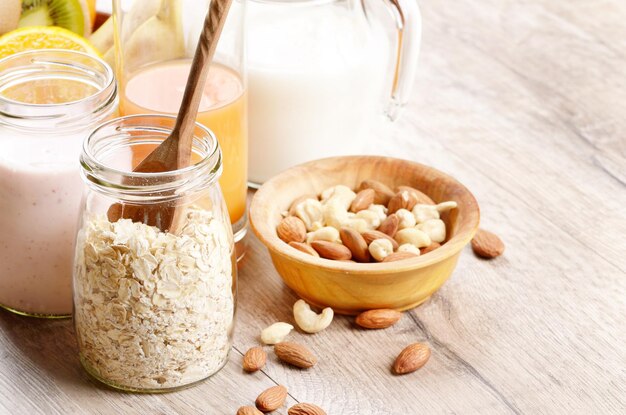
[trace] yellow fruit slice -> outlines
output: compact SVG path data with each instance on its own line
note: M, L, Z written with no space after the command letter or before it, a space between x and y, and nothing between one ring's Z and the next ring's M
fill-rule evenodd
M0 58L3 58L14 53L35 49L70 49L85 52L93 55L100 56L97 50L84 38L66 29L53 26L34 26L17 29L0 36Z

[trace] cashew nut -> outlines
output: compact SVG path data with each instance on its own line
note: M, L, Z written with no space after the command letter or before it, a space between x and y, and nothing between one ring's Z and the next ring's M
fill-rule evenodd
M342 226L350 228L355 230L360 233L370 230L370 228L366 220L365 220L361 218L352 217L348 217L348 219L344 222Z
M327 205L336 205L342 208L347 211L349 208L352 202L356 197L356 193L348 187L344 185L338 185L327 189L322 192L321 196L322 204Z
M293 326L287 323L281 322L277 322L264 329L261 333L261 339L264 344L272 345L283 341L293 328Z
M428 234L416 228L407 228L398 231L395 236L396 241L401 245L406 244L411 244L419 248L425 247L431 244L431 240Z
M372 257L379 262L392 253L393 253L393 246L390 240L386 239L376 239L370 243L368 249Z
M415 245L406 243L408 244L404 244L400 245L397 251L400 252L406 252L414 254L418 256L420 255L420 249L415 246Z
M328 307L323 310L321 314L315 313L305 301L301 299L296 302L293 307L294 318L298 326L304 331L308 333L316 333L328 327L332 322L334 314L332 308Z
M296 216L300 218L305 224L307 231L316 230L323 226L323 213L322 204L317 200L309 198L303 201L296 206L295 211Z
M386 206L379 204L372 204L366 209L369 211L375 212L378 216L378 217L381 222L385 219L386 219L388 210Z
M356 218L362 219L366 222L369 229L376 229L380 225L381 221L379 213L368 209L359 211L356 215Z
M440 213L456 208L457 208L457 203L454 201L445 201L447 202L443 202L436 205L435 206Z
M416 219L414 214L408 210L404 209L398 209L395 213L399 220L399 229L411 228L416 225Z
M417 228L426 233L430 238L432 242L440 243L444 241L446 237L446 227L444 222L440 219L432 219L427 221L426 221L417 226Z
M414 214L417 223L421 223L431 219L439 219L440 215L436 205L418 204L413 208L412 213Z
M326 226L331 226L339 230L348 219L349 217L348 211L341 206L337 204L329 204L323 206L323 218Z
M341 242L339 232L335 227L326 226L319 229L315 231L307 233L306 242L310 244L312 241L321 240L331 242Z

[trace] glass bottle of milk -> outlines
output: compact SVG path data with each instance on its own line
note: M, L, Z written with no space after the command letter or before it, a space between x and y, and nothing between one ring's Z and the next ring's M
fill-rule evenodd
M247 27L248 35L249 124L249 178L252 185L260 184L286 168L309 160L331 156L360 153L374 130L385 114L394 121L409 96L419 52L421 20L416 0L254 0L249 2Z

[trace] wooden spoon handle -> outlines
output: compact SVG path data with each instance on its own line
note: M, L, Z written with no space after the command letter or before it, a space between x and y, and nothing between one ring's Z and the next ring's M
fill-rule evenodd
M191 67L189 76L174 129L171 135L178 136L178 168L189 166L191 160L193 132L208 73L210 69L210 63L217 47L218 41L226 19L226 16L233 0L211 0L210 7L204 22L203 30L200 36Z

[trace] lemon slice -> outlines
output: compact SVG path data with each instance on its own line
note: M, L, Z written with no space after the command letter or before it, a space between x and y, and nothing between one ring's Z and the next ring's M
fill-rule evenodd
M35 49L68 49L75 50L98 56L100 55L96 48L84 38L66 29L54 26L34 26L17 29L0 36L0 59L18 52Z

